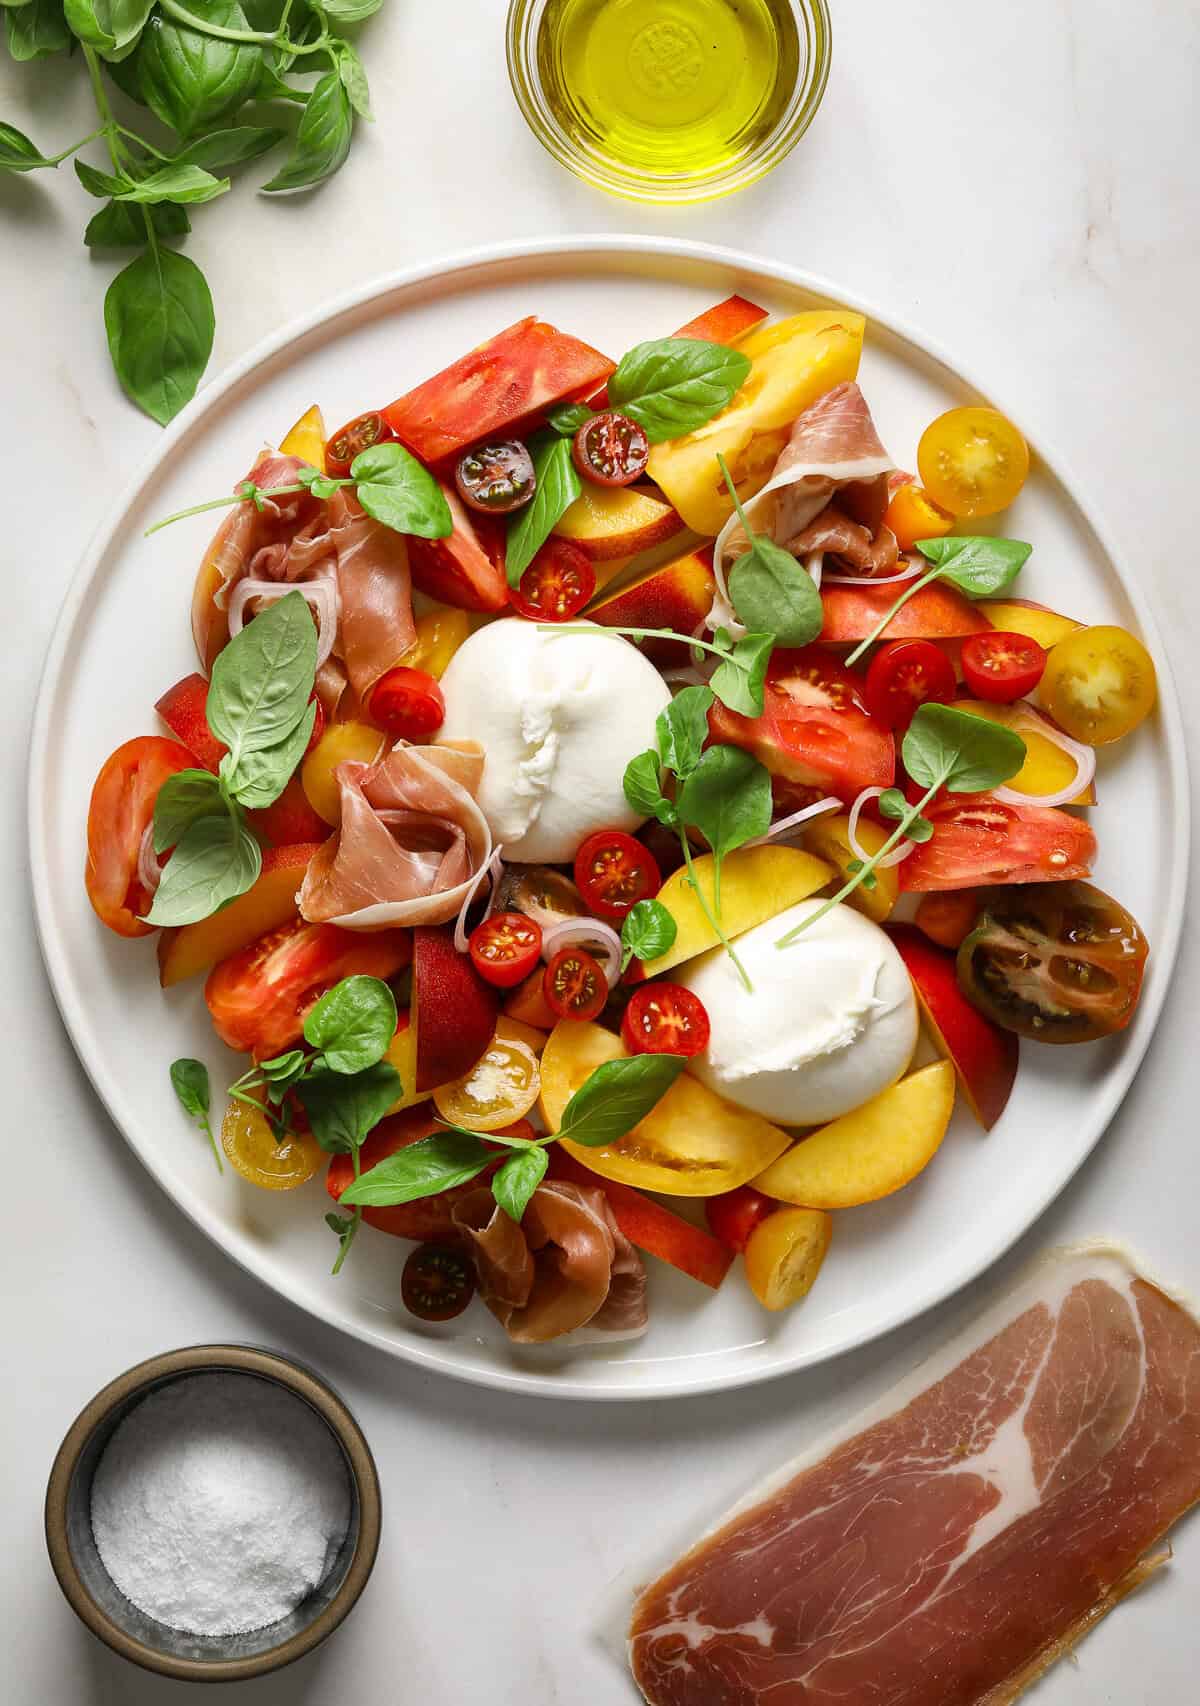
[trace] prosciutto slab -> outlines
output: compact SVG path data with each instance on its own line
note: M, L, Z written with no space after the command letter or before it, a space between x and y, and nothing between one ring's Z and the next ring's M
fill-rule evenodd
M632 1619L630 1657L636 1682L653 1706L1005 1706L1170 1555L1163 1534L1200 1496L1200 1323L1112 1249L1099 1247L1051 1254L1016 1290L833 1443L794 1464L640 1595Z

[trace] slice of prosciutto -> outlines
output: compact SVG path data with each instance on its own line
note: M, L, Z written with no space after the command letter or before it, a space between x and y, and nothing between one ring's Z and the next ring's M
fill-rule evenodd
M297 900L302 917L314 922L333 922L348 930L371 931L402 925L434 925L455 918L475 881L492 856L490 828L475 798L485 762L479 748L399 745L374 763L344 762L335 772L340 794L340 826L309 862Z
M847 1706L850 1701L912 1706L1004 1706L1169 1556L1163 1534L1200 1496L1200 1323L1110 1247L1053 1252L1006 1298L835 1440L807 1453L642 1593L634 1608L629 1649L635 1680L651 1706Z

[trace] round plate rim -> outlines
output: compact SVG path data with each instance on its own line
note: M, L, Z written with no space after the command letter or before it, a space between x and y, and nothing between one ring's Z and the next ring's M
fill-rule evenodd
M175 1188L120 1114L120 1089L84 1044L85 1016L71 984L65 945L58 940L52 893L47 882L46 769L59 668L97 570L141 490L186 436L246 378L311 333L391 293L478 270L531 261L611 256L669 259L775 282L850 308L943 367L949 375L1012 416L1000 396L921 329L816 273L734 248L680 238L617 233L520 240L472 247L378 276L321 304L268 336L206 385L163 434L97 528L72 579L55 625L40 679L32 726L27 788L30 870L37 935L55 999L73 1047L104 1107L132 1151L174 1204L230 1259L281 1297L288 1294L249 1254L230 1247L225 1226ZM1005 1254L1058 1197L1101 1138L1143 1062L1171 982L1182 935L1190 845L1190 786L1178 692L1153 611L1138 582L1126 574L1108 524L1066 466L1036 435L1026 435L1042 467L1085 520L1108 559L1155 658L1168 787L1176 807L1167 841L1170 875L1166 904L1166 939L1156 952L1158 974L1140 1013L1139 1038L1109 1071L1092 1140L1039 1199L1025 1224L982 1243L974 1261L946 1287L934 1281L923 1294L906 1296L854 1340L831 1349L779 1353L765 1366L681 1381L655 1376L636 1386L599 1384L566 1376L459 1364L446 1350L394 1339L309 1302L298 1304L309 1315L405 1362L478 1386L553 1399L643 1401L738 1389L814 1366L868 1345L956 1295Z

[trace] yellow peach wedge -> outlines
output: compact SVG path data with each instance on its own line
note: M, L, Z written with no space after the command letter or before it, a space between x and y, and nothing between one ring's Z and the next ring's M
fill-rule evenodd
M314 404L294 423L280 443L280 454L294 456L321 471L325 472L325 450L326 434L324 421L320 407Z

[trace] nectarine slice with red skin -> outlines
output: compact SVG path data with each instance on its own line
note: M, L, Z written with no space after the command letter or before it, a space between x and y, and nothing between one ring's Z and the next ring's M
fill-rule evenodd
M602 625L622 627L667 628L684 635L692 635L710 612L715 591L711 549L696 550L650 571L593 604L586 612L587 618ZM677 642L652 639L644 642L645 655L660 663L686 663L688 648Z
M195 757L199 766L207 769L215 774L227 749L212 732L207 722L206 705L209 683L204 675L194 671L165 692L156 703L155 709L162 720L176 737Z
M309 843L269 849L263 853L261 873L252 887L222 910L196 923L160 932L157 948L161 987L168 988L212 967L297 915L296 898L306 867L321 843Z
M992 625L959 590L942 582L933 582L921 589L894 616L882 634L882 639L921 638L932 640L952 639L992 630ZM890 610L903 588L893 585L871 588L869 581L860 586L822 585L821 593L824 615L820 641L833 645L858 643L870 636Z
M1016 1077L1020 1046L1016 1035L998 1027L975 1008L962 993L956 977L956 955L934 944L916 925L891 925L888 932L909 972L921 1010L937 1046L954 1067L967 1100L978 1122L988 1131L995 1125L1008 1101Z
M495 1033L498 1005L497 992L480 978L467 956L456 951L451 928L418 926L413 935L413 1014L417 1029L416 1090L426 1092L468 1073L485 1052Z
M604 488L586 484L582 493L555 524L552 536L569 540L590 559L599 561L634 555L682 530L683 523L676 511L661 498L639 487Z

